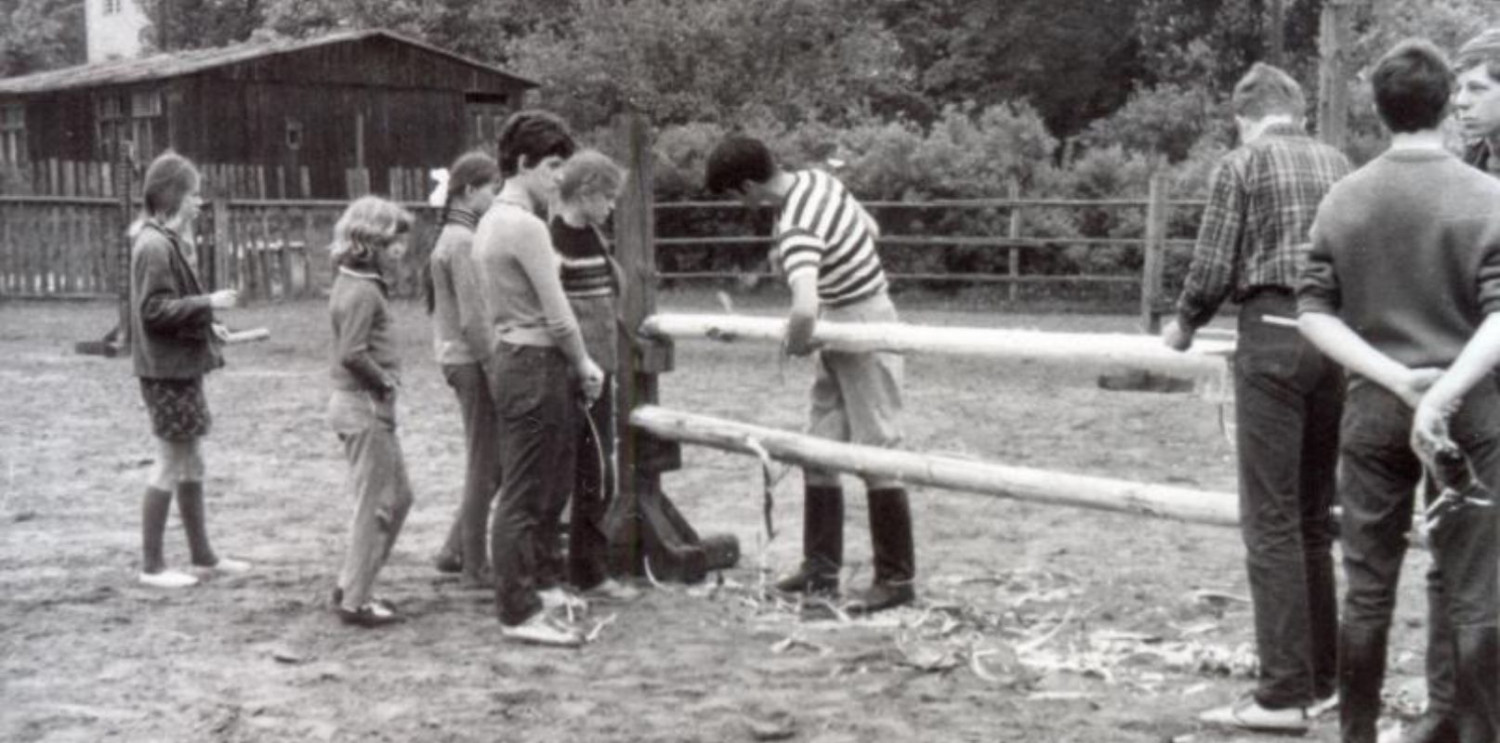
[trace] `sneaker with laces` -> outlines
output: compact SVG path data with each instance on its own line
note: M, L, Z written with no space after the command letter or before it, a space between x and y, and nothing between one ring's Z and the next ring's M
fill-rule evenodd
M1252 697L1247 698L1228 705L1203 712L1198 717L1199 721L1210 724L1239 728L1251 731L1289 733L1304 733L1311 727L1307 710L1301 707L1295 707L1279 709L1269 709L1262 706Z
M194 571L202 578L208 578L216 576L242 575L251 571L254 567L250 562L221 556L213 565L194 565Z
M588 602L584 599L569 593L560 587L555 587L539 591L538 595L542 602L544 609L549 610L566 609L577 612L588 611Z
M584 592L584 596L590 600L596 600L604 602L618 602L622 603L633 601L641 596L641 592L637 587L609 578Z
M537 612L525 621L516 625L502 625L501 632L505 639L524 643L557 647L575 647L583 645L584 639L578 630L553 618L545 610Z
M179 589L194 586L199 582L198 578L190 574L173 570L164 570L154 573L140 573L137 580L140 584L156 588L169 589Z
M337 612L341 620L346 624L366 628L372 628L384 626L401 622L403 618L389 607L377 601L372 601L354 610L339 608Z
M1337 691L1326 697L1315 701L1312 705L1307 708L1306 712L1308 719L1317 719L1327 714L1336 712L1339 706L1339 697Z

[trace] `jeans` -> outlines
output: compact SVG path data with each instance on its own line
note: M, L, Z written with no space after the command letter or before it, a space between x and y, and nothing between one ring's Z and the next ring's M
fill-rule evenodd
M607 539L603 525L604 517L614 495L614 467L613 375L607 375L600 398L589 407L587 417L578 415L577 464L571 499L572 507L569 532L568 577L570 583L581 590L592 588L607 579Z
M1340 500L1344 510L1344 564L1347 587L1344 603L1345 623L1387 633L1396 602L1398 580L1415 503L1414 492L1422 476L1422 465L1408 444L1413 411L1391 392L1362 379L1350 383L1342 434L1343 461ZM1462 701L1467 693L1456 671L1456 637L1469 630L1496 626L1500 605L1500 556L1495 509L1470 508L1444 517L1443 524L1429 537L1434 560L1428 579L1430 642L1450 643L1449 647L1429 647L1427 670L1433 712L1440 714L1474 714ZM1500 393L1487 381L1472 389L1450 422L1450 435L1468 456L1479 481L1493 490L1500 481Z
M1253 296L1241 305L1234 372L1241 528L1247 551L1247 566L1261 672L1254 698L1269 709L1306 706L1335 692L1337 681L1337 617L1330 509L1335 497L1339 426L1343 403L1343 377L1341 368L1304 340L1295 328L1264 321L1266 315L1290 318L1295 314L1295 301L1289 293L1270 291Z
M497 582L497 605L500 621L508 626L522 623L543 608L539 595L557 534L547 534L547 525L567 497L573 482L577 431L576 384L571 381L568 363L557 348L513 345L500 342L491 366L491 387L497 410L502 481L491 544Z

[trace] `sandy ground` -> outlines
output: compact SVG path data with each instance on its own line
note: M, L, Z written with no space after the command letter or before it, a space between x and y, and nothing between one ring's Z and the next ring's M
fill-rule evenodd
M210 526L220 553L254 561L255 572L172 594L138 587L139 498L154 448L129 362L75 355L71 343L97 337L114 325L109 304L0 303L0 741L868 741L1227 741L1253 738L1201 727L1192 715L1251 688L1242 662L1250 637L1248 605L1235 600L1205 600L1196 591L1247 594L1237 531L915 489L921 605L870 621L804 621L793 611L761 600L759 467L751 459L699 449L685 451L685 469L666 478L666 490L700 531L737 534L745 554L739 566L698 587L665 586L628 605L592 607L588 628L610 619L593 644L576 651L521 647L501 641L489 594L462 590L430 563L457 502L462 452L456 404L429 355L425 319L413 304L399 304L407 370L401 433L419 500L379 586L412 620L377 632L345 628L326 605L349 511L339 491L344 463L323 420L326 311L320 302L238 309L225 318L236 328L269 326L273 340L229 349L230 365L208 381L216 428L206 443ZM1232 452L1219 428L1217 406L1191 396L1100 391L1093 370L920 357L908 363L909 448L1028 466L1225 491L1233 490ZM780 373L769 349L683 343L676 371L662 380L664 404L780 427L799 428L810 367L797 361ZM1395 710L1420 697L1423 554L1410 559L1392 656ZM1125 332L1129 317L1003 316L908 309L906 319L932 323ZM795 474L777 487L779 535L762 554L771 570L787 570L799 557L801 483ZM846 583L868 582L868 532L858 485L850 482ZM168 561L184 566L186 551L175 515L168 532ZM1336 722L1324 721L1310 739L1336 740Z

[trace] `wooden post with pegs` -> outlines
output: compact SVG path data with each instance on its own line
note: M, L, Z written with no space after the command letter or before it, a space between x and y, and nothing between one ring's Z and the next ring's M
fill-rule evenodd
M620 307L620 323L618 384L614 414L618 460L617 494L606 527L612 573L641 575L648 567L655 578L692 583L702 579L709 570L731 567L738 558L738 545L731 535L701 539L662 491L661 474L681 467L680 444L629 425L633 410L659 402L658 376L673 368L673 346L669 339L643 337L637 331L646 317L656 313L658 282L655 254L653 179L650 125L643 113L631 110L617 119L621 153L625 153L628 172L625 187L615 211L616 256L624 277Z

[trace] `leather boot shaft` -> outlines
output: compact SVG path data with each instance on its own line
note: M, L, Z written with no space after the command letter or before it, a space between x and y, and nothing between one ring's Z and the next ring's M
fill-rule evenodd
M874 583L879 584L895 583L900 584L909 583L915 578L915 561L911 511L907 491L902 488L883 488L868 491L868 503L874 567Z

